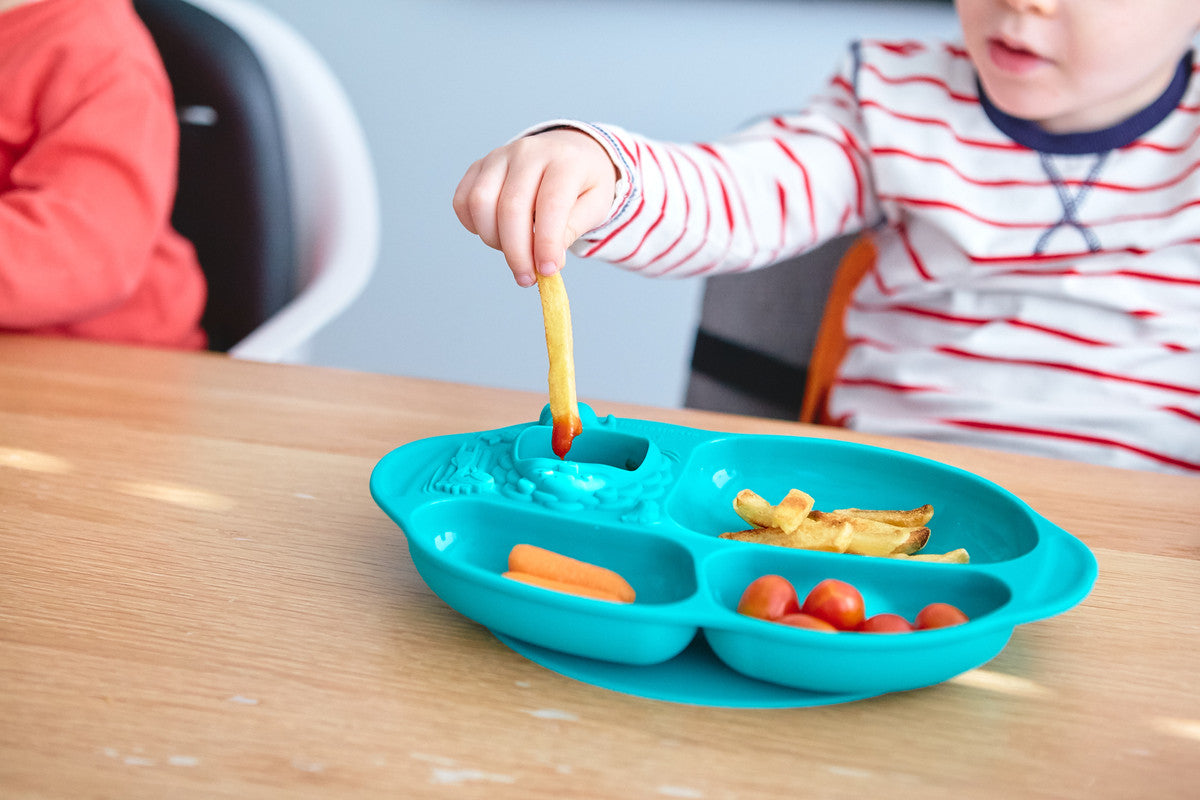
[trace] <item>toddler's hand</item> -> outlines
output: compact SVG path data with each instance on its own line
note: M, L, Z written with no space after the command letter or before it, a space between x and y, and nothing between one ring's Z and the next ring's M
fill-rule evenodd
M530 286L536 282L535 270L547 276L562 268L565 250L580 235L605 222L613 201L618 174L604 149L587 134L563 127L524 137L495 150L470 166L454 193L453 207L461 223L489 246L503 252L518 285Z

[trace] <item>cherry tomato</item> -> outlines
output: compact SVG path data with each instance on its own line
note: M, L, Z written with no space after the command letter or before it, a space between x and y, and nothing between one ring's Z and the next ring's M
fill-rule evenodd
M742 594L737 609L739 613L758 618L769 620L776 620L788 614L793 614L799 611L798 595L792 584L780 575L765 575L752 581Z
M865 619L858 628L859 632L878 633L904 633L913 631L914 627L908 620L898 614L888 613L880 613Z
M863 598L856 588L845 582L834 579L826 579L817 584L807 596L801 608L802 612L824 620L840 630L856 630L865 618L865 607Z
M966 614L956 607L947 603L935 602L924 607L916 616L916 629L923 630L954 626L967 622L969 619Z
M781 624L818 631L835 633L839 631L834 626L824 620L818 618L804 613L799 612L784 615L775 621Z

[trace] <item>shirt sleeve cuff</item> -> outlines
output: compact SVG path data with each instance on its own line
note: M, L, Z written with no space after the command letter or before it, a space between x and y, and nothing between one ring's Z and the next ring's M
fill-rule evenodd
M620 142L623 132L610 126L596 124L567 119L558 119L540 123L521 132L510 141L558 128L569 128L589 135L606 151L618 174L613 201L606 221L590 231L584 233L571 249L576 255L580 254L579 244L601 240L607 231L620 224L633 205L634 185L632 180L633 166Z

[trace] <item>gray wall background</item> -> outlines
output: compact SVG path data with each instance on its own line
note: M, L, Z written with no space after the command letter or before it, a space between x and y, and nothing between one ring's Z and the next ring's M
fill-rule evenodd
M866 37L956 36L957 27L950 4L870 0L316 0L257 0L290 22L325 56L355 104L369 140L380 186L383 224L380 263L364 295L314 342L312 364L538 391L546 388L546 358L538 295L516 286L502 258L460 227L450 205L453 190L469 163L534 122L561 116L611 122L660 138L690 140L718 137L762 113L797 106L824 84L851 39ZM696 280L651 280L599 263L571 259L564 274L572 304L579 395L603 412L603 400L681 406L704 284Z

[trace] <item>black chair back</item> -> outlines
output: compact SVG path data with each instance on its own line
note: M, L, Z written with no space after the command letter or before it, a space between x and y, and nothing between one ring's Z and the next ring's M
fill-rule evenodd
M202 322L212 350L225 352L285 304L294 295L297 258L287 163L280 118L270 82L260 62L244 39L227 24L185 0L134 0L134 5L158 46L173 88L180 121L179 184L171 222L194 245L208 282L208 301Z
M828 242L814 250L757 271L707 278L684 404L691 408L794 420L800 418L810 360L833 279L841 259L856 237L852 234Z

